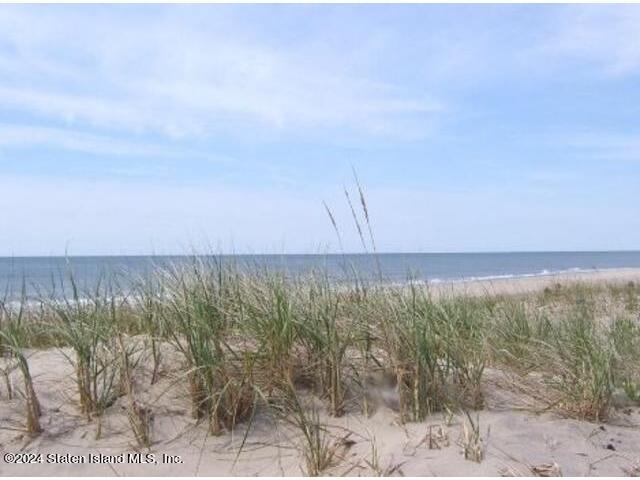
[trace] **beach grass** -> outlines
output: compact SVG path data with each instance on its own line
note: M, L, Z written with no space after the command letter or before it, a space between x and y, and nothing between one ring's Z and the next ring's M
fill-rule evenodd
M19 370L22 376L24 385L25 413L25 431L30 435L37 435L43 431L40 421L41 411L40 404L35 389L27 358L24 351L26 343L25 331L22 327L21 316L21 310L16 317L5 319L3 327L0 331L0 338L2 341L3 347L10 358ZM12 389L9 382L9 378L7 375L7 389L10 397L12 394Z
M40 314L49 320L44 321L58 343L71 348L75 354L67 357L75 372L80 411L90 420L95 416L99 417L106 409L114 403L119 394L119 379L117 335L122 324L121 316L128 311L126 303L121 300L113 285L99 282L93 291L81 292L72 274L70 274L71 295L61 299L49 299L44 308L40 310Z
M3 303L1 328L2 354L15 359L24 378L26 431L39 432L39 407L25 349L62 348L76 375L77 409L90 421L100 422L100 417L119 397L125 397L131 431L139 447L148 447L153 441L150 427L154 408L136 399L137 362L150 362L150 385L162 376L163 352L173 351L181 363L172 367L190 402L194 422L205 421L212 436L234 431L240 422L250 429L257 408L267 407L301 431L306 474L319 475L334 464L335 447L319 420L318 407L334 418L349 412L375 413L370 389L380 388L376 379L386 378L398 399L398 421L419 422L435 412L474 411L484 408L486 370L506 371L515 378L538 379L537 399L557 415L594 421L605 421L614 408L614 393L623 390L630 401L640 401L640 328L636 286L561 285L537 293L510 295L436 293L427 285L414 282L391 284L359 277L335 282L321 271L301 279L266 270L244 270L211 257L195 257L181 264L160 266L143 279L131 279L128 290L107 278L90 292L80 290L72 274L67 278L69 295L20 301L11 308ZM467 415L465 449L470 460L482 461L482 443L474 415ZM322 407L301 400L300 394L315 396Z

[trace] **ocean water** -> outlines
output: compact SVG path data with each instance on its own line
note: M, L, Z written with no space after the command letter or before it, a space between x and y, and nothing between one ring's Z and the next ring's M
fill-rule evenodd
M316 270L325 271L334 281L346 281L353 277L354 270L362 278L392 282L402 282L411 279L429 282L438 282L548 275L564 272L633 267L640 267L640 251L621 252L524 252L502 253L413 253L302 255L222 255L215 258L227 264L234 264L243 269L271 269L285 272L290 275L304 275ZM100 278L120 278L126 289L126 278L147 274L162 265L189 262L191 257L183 256L87 256L78 257L0 257L0 299L14 299L19 297L24 289L28 297L49 296L60 296L62 292L69 289L68 275L71 271L81 290L93 289Z

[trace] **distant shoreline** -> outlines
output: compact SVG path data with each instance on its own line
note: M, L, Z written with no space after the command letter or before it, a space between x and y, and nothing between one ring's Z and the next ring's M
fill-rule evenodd
M640 268L631 267L625 268L600 269L587 271L577 271L550 273L542 275L516 276L508 278L474 279L449 281L429 283L429 288L433 291L443 294L447 293L458 294L462 293L475 295L484 294L522 294L535 292L559 283L564 285L572 283L596 283L619 284L629 282L640 282Z
M35 309L3 308L0 340L0 408L8 428L0 429L0 441L12 462L2 465L8 475L25 475L27 458L30 475L279 475L314 474L390 475L397 464L408 477L431 473L445 475L527 475L539 470L579 476L614 448L619 454L599 466L598 474L614 475L627 470L634 472L640 434L640 267L561 272L535 276L415 284L385 282L330 284L323 279L288 283L281 275L243 276L206 263L180 267L132 294L98 289L87 297L45 300ZM561 439L550 454L548 438ZM315 455L326 460L316 464L308 460ZM377 457L391 465L380 469Z
M272 271L292 279L303 279L316 274L324 276L337 285L348 285L356 281L364 281L372 285L378 283L401 286L413 282L429 287L432 291L456 293L491 292L497 293L526 292L543 288L550 283L566 280L602 280L617 282L627 279L640 281L640 252L560 252L506 253L383 254L245 255L208 255L100 257L0 257L0 289L7 293L2 297L6 301L18 301L25 286L26 296L31 300L54 293L58 297L64 294L63 283L68 291L70 271L82 292L93 290L97 283L114 277L126 291L130 280L153 277L154 271L170 265L187 265L196 257L214 265L221 259L221 264L248 274Z
M530 294L542 291L546 288L552 288L557 285L568 286L577 284L598 285L619 285L631 282L640 284L640 268L632 267L617 268L586 270L576 270L535 274L513 275L501 277L460 279L431 281L415 280L414 284L431 292L437 296L488 296L505 295L514 296ZM371 285L401 289L411 284L410 280L404 281L392 281L372 282ZM20 299L15 298L4 303L8 307L12 306L17 307L21 304ZM338 289L347 288L352 285L352 281L336 282ZM30 307L38 305L40 301L34 298L28 298L25 305Z

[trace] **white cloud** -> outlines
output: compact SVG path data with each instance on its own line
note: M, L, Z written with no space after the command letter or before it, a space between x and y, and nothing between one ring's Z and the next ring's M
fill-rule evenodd
M247 39L240 30L234 37L231 28L221 31L204 28L179 15L174 19L151 12L132 21L123 16L101 15L89 9L11 8L4 6L0 10L0 38L11 45L12 57L5 50L0 64L14 81L0 81L0 106L68 124L84 124L117 131L154 132L176 138L205 136L221 130L238 130L241 125L289 133L307 129L344 130L367 135L420 135L434 114L445 109L441 102L408 92L400 86L370 78L364 73L351 72L349 66L335 61L341 52L311 51L304 55L294 48L284 49L260 43L259 39Z
M567 135L557 140L560 145L564 145L581 151L584 155L599 158L629 160L640 160L640 135L636 134L627 134L621 133L589 131Z
M552 24L549 37L545 39L542 50L552 59L571 62L568 67L575 66L575 62L581 63L597 68L603 73L616 76L637 73L640 67L640 5L572 5L564 8Z
M7 124L0 124L0 147L21 147L27 145L33 147L61 148L66 150L99 155L124 155L128 156L157 155L166 153L162 148L128 142L117 139L66 129Z
M57 120L69 125L78 124L87 124L94 126L141 131L144 124L157 127L152 115L148 115L125 102L87 95L80 95L72 93L62 93L49 90L17 87L0 87L0 104L6 109L25 111Z
M0 123L0 149L4 148L9 149L25 147L45 147L49 149L60 149L88 154L106 156L139 157L170 158L186 157L197 160L206 160L217 163L224 163L237 162L237 160L227 156L206 152L197 152L183 147L177 148L170 145L157 144L146 141L130 141L115 137L89 133L74 129Z

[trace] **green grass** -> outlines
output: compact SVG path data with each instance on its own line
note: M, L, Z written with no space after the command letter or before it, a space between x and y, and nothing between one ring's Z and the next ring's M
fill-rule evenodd
M401 419L419 422L429 414L441 409L445 400L445 383L449 367L444 355L444 346L436 328L434 311L436 307L428 296L413 286L409 295L405 296L400 293L396 296L389 294L387 299L389 314L383 321L386 353L390 359L396 374L400 399Z
M229 344L232 317L225 309L226 275L218 266L212 267L196 259L184 269L173 268L167 273L166 298L162 310L163 322L166 327L168 341L183 355L192 405L192 414L195 419L208 418L209 430L213 435L234 427L237 421L247 416L252 408L252 385L251 380L252 366L251 355L236 350Z
M580 300L554 328L553 340L549 342L552 349L550 366L551 376L548 383L563 395L560 407L576 416L597 421L606 418L610 405L613 383L613 350L605 333L593 317L589 308Z
M312 282L304 292L306 296L303 300L298 328L298 337L303 348L307 354L306 365L307 374L311 379L323 397L328 400L330 413L335 416L341 416L344 412L345 405L346 375L345 371L347 350L355 344L355 331L342 322L341 315L341 308L344 301L331 285L326 278L319 278Z
M22 309L15 316L5 310L3 315L6 315L0 334L4 349L12 358L22 375L24 386L25 412L25 429L28 434L33 435L37 435L43 431L39 419L41 415L41 409L39 401L35 391L29 365L24 350L26 343L25 331L22 327Z
M111 285L103 285L100 281L93 292L81 293L72 274L68 274L72 292L71 298L65 297L63 301L52 299L48 301L48 310L53 313L49 327L58 342L73 349L73 355L66 357L75 369L80 410L90 421L93 415L100 416L105 409L112 405L119 395L119 370L117 366L118 352L116 341L117 328L120 323L120 315L124 310L124 301L120 301Z
M616 386L622 388L627 396L633 401L640 403L640 317L634 317L627 314L621 314L615 318L611 325L609 334L612 340L614 352L615 375L614 382Z
M137 322L137 331L145 333L145 338L146 346L152 361L152 372L150 382L151 386L156 383L160 374L162 355L161 345L162 341L166 336L167 325L164 319L163 311L164 285L159 278L152 276L138 278L134 285L133 293L131 299L131 305L134 321Z
M337 461L337 443L321 420L321 410L336 418L352 411L373 414L375 378L382 378L395 389L399 403L399 422L419 422L437 411L452 419L452 411L466 411L463 441L465 457L480 462L485 454L479 426L468 411L485 408L485 375L490 367L508 373L510 378L535 379L535 400L544 402L544 408L565 416L595 421L605 421L612 410L613 391L621 388L631 400L640 401L640 285L632 282L622 285L554 284L540 292L523 295L457 295L437 293L410 279L403 285L386 284L376 255L377 279L371 282L351 265L346 282L334 283L323 270L301 279L271 269L245 269L223 263L221 258L193 256L186 262L157 268L141 278L105 276L92 291L81 291L71 271L59 283L65 297L41 295L37 302L23 297L15 304L0 300L0 347L8 393L12 395L9 371L16 364L24 378L26 430L33 434L41 432L40 408L25 351L30 348L60 348L75 370L79 408L89 421L97 421L99 436L102 415L119 397L126 396L128 422L139 447L148 448L152 442L153 406L139 403L137 382L137 362L151 362L151 385L160 381L168 370L190 401L194 422L206 422L209 434L220 435L246 423L244 444L259 406L297 429L306 475L321 475ZM344 191L364 252L377 252L364 193L355 174L359 203ZM379 466L375 446L370 466L378 473L394 473ZM341 234L331 209L324 205L341 246Z
M305 405L293 385L289 384L282 393L284 401L280 417L295 427L300 434L301 440L299 445L304 459L305 468L303 473L309 476L319 476L334 464L337 445L329 433L327 428L320 420L318 409L315 405Z
M211 435L233 430L238 423L250 422L259 403L272 408L291 408L290 394L284 395L283 384L314 392L324 403L327 413L336 417L352 411L372 412L367 393L372 375L381 374L394 378L399 401L399 421L421 421L434 412L484 408L483 382L488 366L523 376L538 375L542 380L540 396L548 399L548 408L566 416L602 421L611 412L613 390L622 388L632 400L638 400L640 389L640 326L633 299L638 286L561 286L536 294L509 296L438 296L421 284L411 283L401 286L364 282L356 275L350 283L334 284L321 271L310 278L288 278L274 271L245 271L212 259L193 257L189 263L156 269L149 277L128 282L136 287L127 293L106 277L92 292L82 292L69 275L70 295L62 300L44 298L28 307L25 300L10 308L4 302L0 322L2 354L24 360L21 367L29 378L27 358L19 356L25 348L65 348L76 375L79 408L88 420L98 417L120 396L129 395L132 415L136 410L130 387L136 374L133 358L151 362L151 384L161 378L163 349L173 348L183 360L178 375L191 402L194 420L207 422ZM123 358L122 338L136 338L146 356L128 350ZM143 445L148 442L143 415L131 419ZM13 338L15 325L20 324L20 336Z

